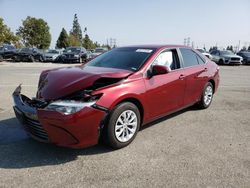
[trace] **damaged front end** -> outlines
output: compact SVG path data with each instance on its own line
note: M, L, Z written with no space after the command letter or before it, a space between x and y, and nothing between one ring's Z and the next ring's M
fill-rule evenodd
M47 133L42 126L38 120L37 113L37 108L41 108L46 106L47 102L36 100L32 100L25 96L21 94L21 85L19 85L13 93L14 106L13 107L15 114L18 119L22 124L27 132L33 137L38 140L44 142L49 142L49 138Z
M121 84L122 80L126 79L131 73L130 71L119 70L115 69L105 69L105 73L102 68L86 67L73 67L69 68L65 68L45 71L42 72L39 80L38 89L36 97L31 99L21 94L21 85L17 87L13 94L14 104L14 109L16 116L30 135L37 140L44 142L49 142L57 145L75 148L81 148L97 144L101 130L105 122L106 117L109 112L107 108L97 105L97 101L104 95L101 91L101 88L110 87L114 87Z
M95 102L101 95L92 96L89 90L85 90L62 98L54 101L46 101L35 98L31 99L21 94L21 85L19 85L13 93L14 107L14 111L16 116L31 137L39 141L47 143L53 143L62 146L76 148L87 147L98 143L100 127L102 125L107 113L107 109L101 107L95 106Z

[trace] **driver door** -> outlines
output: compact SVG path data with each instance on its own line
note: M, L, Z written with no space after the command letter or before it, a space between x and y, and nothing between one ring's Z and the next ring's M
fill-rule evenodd
M145 84L147 92L146 93L147 104L150 110L148 116L152 120L176 110L183 106L185 90L186 83L183 71L180 67L180 62L176 48L171 50L166 50L160 53L154 61L152 65L160 65L167 66L171 71L166 74L156 75L152 77L145 77Z

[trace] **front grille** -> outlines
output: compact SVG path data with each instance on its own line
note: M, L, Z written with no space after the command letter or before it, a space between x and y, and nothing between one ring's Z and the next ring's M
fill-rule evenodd
M24 125L28 130L31 134L40 139L44 141L47 141L48 143L49 139L48 136L46 132L40 123L37 121L27 117L26 115L25 117L25 121L26 123Z
M232 61L240 61L240 58L231 58Z
M68 54L67 53L66 58L73 58L75 56L72 54Z

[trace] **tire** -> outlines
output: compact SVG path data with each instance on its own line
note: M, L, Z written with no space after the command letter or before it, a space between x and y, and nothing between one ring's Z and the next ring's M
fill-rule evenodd
M39 56L39 62L43 62L43 60L42 56Z
M36 59L32 56L29 56L29 58L30 62L34 62L35 60Z
M109 117L110 117L107 124L104 128L103 136L104 142L114 149L119 149L125 147L131 143L134 139L135 138L140 126L140 113L137 107L132 103L128 102L124 102L115 107L111 112ZM129 118L131 122L131 124L126 124L129 123ZM127 115L127 119L125 119L126 117Z
M224 62L221 58L219 61L220 66L221 65L225 64L224 63Z
M4 61L3 60L3 56L1 54L0 56L0 62Z
M20 60L21 59L17 56L13 56L14 63L15 62L19 62Z
M199 108L204 109L208 108L211 105L213 97L214 90L213 88L213 84L210 82L208 82L205 86L202 93L201 100L199 103Z

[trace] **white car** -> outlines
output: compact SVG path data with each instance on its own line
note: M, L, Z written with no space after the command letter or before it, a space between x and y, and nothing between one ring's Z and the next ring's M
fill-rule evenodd
M45 61L50 62L54 62L57 57L61 54L61 51L53 49L49 49L46 53L45 51L44 57Z
M108 51L108 49L106 48L96 48L92 54L91 53L91 58L94 58Z
M198 51L211 60L212 60L212 55L204 50L205 49L195 49Z

